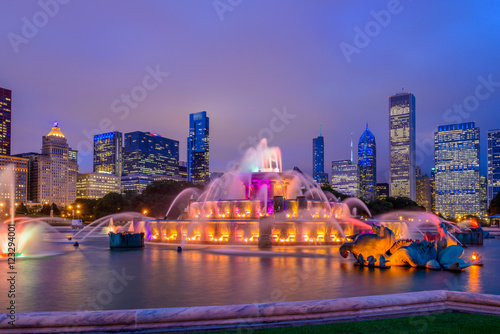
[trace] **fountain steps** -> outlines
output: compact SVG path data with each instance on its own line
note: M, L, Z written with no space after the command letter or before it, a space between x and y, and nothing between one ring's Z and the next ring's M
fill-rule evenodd
M28 332L35 333L84 332L89 333L118 331L123 332L186 332L227 329L309 325L347 321L356 321L447 312L460 312L495 315L500 315L500 296L474 293L439 290L386 295L370 296L339 299L253 304L155 309L99 311L39 312L17 314L15 328L8 324L9 319L5 313L0 316L0 332L5 333L15 333Z

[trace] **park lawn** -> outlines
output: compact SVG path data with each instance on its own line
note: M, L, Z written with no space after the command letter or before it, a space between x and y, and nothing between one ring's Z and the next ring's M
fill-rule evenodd
M435 333L489 333L500 332L500 316L486 315L452 312L436 314L375 320L344 322L320 325L297 326L257 329L230 331L223 331L219 333L245 333L260 334L275 333L279 334L320 333L347 333L351 334L358 333Z

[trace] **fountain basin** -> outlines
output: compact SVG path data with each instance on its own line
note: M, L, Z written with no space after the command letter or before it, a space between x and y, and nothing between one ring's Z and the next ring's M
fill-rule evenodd
M144 248L144 233L117 233L109 232L110 247L111 249L118 248Z

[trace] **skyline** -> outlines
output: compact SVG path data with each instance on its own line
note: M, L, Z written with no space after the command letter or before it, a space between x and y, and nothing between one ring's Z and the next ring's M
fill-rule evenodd
M58 120L71 148L79 150L80 173L92 172L92 151L84 152L85 142L91 149L92 141L85 133L148 131L179 141L180 160L186 160L189 114L206 110L211 117L210 162L212 172L225 171L229 161L238 160L242 157L241 147L250 147L248 137L257 137L271 127L271 121L285 111L292 116L272 133L270 145L282 147L284 170L296 166L312 176L310 139L316 137L321 123L325 140L325 164L350 158L350 132L356 138L362 134L367 122L377 140L378 182L388 182L388 97L401 91L401 86L416 96L417 163L428 175L433 164L434 133L440 125L474 121L481 130L481 175L486 173L486 131L500 128L500 74L495 55L500 51L498 11L500 4L491 2L477 4L445 2L428 6L424 3L402 1L394 10L387 2L351 4L284 2L269 4L261 1L245 2L224 13L222 22L211 1L194 4L175 2L84 2L73 1L64 5L25 43L19 44L17 53L8 37L10 33L22 36L23 16L29 21L42 9L37 2L4 4L5 10L0 13L2 42L0 57L8 66L0 67L0 87L12 90L12 154L39 151L41 137L49 132L52 122ZM347 58L341 45L355 45L356 28L374 27L376 13L393 11L386 26L379 24L379 33L368 36L369 42ZM122 94L136 95L135 106L122 101ZM466 104L470 110L454 110L454 104ZM99 124L115 128L99 129Z

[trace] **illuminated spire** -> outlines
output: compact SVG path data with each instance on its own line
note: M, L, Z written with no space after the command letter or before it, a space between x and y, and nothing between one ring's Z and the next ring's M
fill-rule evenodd
M58 124L57 120L56 123L55 121L51 130L47 136L53 136L58 137L65 138L65 137L61 131L58 125Z
M353 138L352 140L353 136L352 138L353 133L351 131L351 159L350 159L352 164L353 161Z

